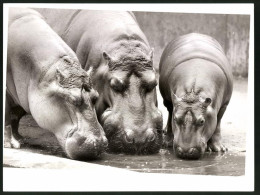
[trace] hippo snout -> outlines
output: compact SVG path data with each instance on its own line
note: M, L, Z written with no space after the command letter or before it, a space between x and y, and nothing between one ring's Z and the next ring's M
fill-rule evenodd
M150 128L145 131L141 133L140 133L137 131L132 130L130 129L126 129L125 137L125 141L129 143L140 144L144 144L149 142L153 142L155 140L156 136L152 129Z
M88 160L95 159L99 157L103 151L105 151L108 145L108 142L105 136L95 137L97 136L91 135L83 135L79 132L75 132L67 138L65 146L65 151L68 156L72 159L79 160Z
M202 155L201 149L198 147L193 147L185 149L179 146L178 146L176 147L175 148L175 152L177 156L178 157L184 159L190 159L192 160L199 159Z
M162 115L157 111L152 113L151 117L145 120L137 120L135 117L135 120L131 119L125 120L120 113L112 112L108 114L103 114L102 121L103 128L109 143L108 146L110 152L118 153L135 154L152 154L158 152L162 144Z
M124 131L120 131L120 133L114 134L110 137L108 137L109 141L109 149L113 152L119 153L123 152L129 154L149 154L156 153L159 151L162 141L162 136L156 132L152 128L150 129L146 129L145 131L141 132L137 130L127 129Z

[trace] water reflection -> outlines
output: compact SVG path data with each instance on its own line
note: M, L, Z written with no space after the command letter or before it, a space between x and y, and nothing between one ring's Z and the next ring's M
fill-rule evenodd
M245 153L229 153L231 152L223 153L205 153L202 159L196 160L183 160L178 158L174 155L172 150L168 150L162 149L159 154L152 155L148 155L140 156L136 155L110 154L103 154L102 159L92 162L98 164L116 167L123 168L135 171L142 172L165 173L190 174L213 175L225 175L229 176L236 175L244 175L245 163Z
M213 175L232 176L239 176L245 174L245 152L238 152L234 153L230 152L224 153L205 153L201 159L197 160L183 160L176 157L172 149L161 149L158 154L150 155L134 155L116 154L106 153L102 154L101 158L90 162L93 163L108 166L116 167L126 169L134 171L150 173L163 173L186 174ZM23 144L22 150L45 154L53 155L66 158L65 154L59 146L49 146L31 145Z

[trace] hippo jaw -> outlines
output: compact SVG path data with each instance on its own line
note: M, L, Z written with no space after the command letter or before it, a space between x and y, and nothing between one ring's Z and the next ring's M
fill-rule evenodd
M155 107L145 114L139 115L141 119L142 124L138 121L134 120L132 114L126 114L120 109L118 110L114 108L123 107L119 105L111 108L107 108L104 112L101 117L101 123L106 134L108 140L108 144L110 151L117 153L136 154L150 154L158 152L162 144L162 115L160 111ZM143 116L146 115L146 117Z
M107 140L103 132L99 135L94 135L98 132L102 132L102 128L99 124L96 129L86 128L82 130L80 129L72 129L68 132L66 137L64 146L64 150L69 158L73 159L82 160L88 160L95 159L100 157L101 153L105 151L107 146Z
M157 123L157 127L150 127L142 129L135 129L133 130L129 128L125 127L119 122L123 118L117 118L113 116L112 112L110 116L106 118L108 119L104 121L103 129L105 130L108 141L108 146L110 151L115 153L138 154L148 154L157 153L161 147L162 141L162 136L161 131L162 127L160 118Z
M207 142L210 138L215 130L216 126L214 114L211 110L212 110L210 98L202 98L192 92L190 94L186 94L184 98L180 98L173 94L173 101L174 105L172 117L172 126L174 137L173 144L173 148L177 157L184 159L192 160L201 158L205 152L207 146Z
M70 119L63 123L59 126L54 129L54 133L64 150L67 156L72 159L81 160L88 160L95 159L100 157L101 153L105 151L107 146L107 140L103 129L99 123L98 123L94 108L90 105L86 105L82 104L83 105L76 106L70 102L67 102L64 106L64 110L69 118ZM60 115L65 114L64 112Z
M68 101L65 106L70 117L72 124L68 125L73 127L66 129L70 129L65 135L65 143L62 143L64 150L69 158L80 160L87 160L99 158L100 154L106 150L107 144L107 140L104 132L101 126L98 122L97 117L95 113L94 104L92 100L91 96L95 96L96 100L96 93L92 88L89 93L83 92L80 93L84 93L81 101Z

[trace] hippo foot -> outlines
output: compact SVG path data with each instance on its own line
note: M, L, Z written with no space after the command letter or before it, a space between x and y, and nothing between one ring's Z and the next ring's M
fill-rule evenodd
M16 149L20 148L22 143L21 143L20 139L16 139L13 137L12 136L11 141L12 148L16 148Z
M208 143L206 151L211 152L225 152L229 150L224 146L224 145L219 142L210 142L212 143Z
M17 149L21 147L21 143L17 140L16 139L13 139L9 140L7 142L7 139L4 143L4 147L7 148L16 148Z
M4 148L12 148L11 142L9 141L4 141Z
M4 147L7 148L14 148L18 149L21 148L21 144L22 146L25 142L25 139L24 138L18 139L17 139L13 137L10 139L8 139L4 141Z

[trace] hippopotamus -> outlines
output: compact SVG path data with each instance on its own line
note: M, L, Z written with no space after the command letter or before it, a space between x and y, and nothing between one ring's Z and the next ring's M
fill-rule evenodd
M51 28L44 20L42 16L34 10L23 8L9 8L8 38L7 65L6 100L6 112L5 121L7 128L7 132L9 128L6 146L20 148L21 135L18 133L19 121L26 113L31 114L38 125L42 128L54 133L61 146L69 158L82 160L89 159L98 158L107 146L107 140L103 129L99 123L96 114L94 106L98 97L98 92L93 89L93 85L91 79L91 72L87 72L81 68L81 66L75 53L70 48Z
M206 151L220 152L224 152L228 149L221 143L221 132L220 127L221 119L229 103L232 93L233 88L232 71L228 61L221 46L216 40L209 36L196 33L193 33L181 36L175 40L171 41L166 47L163 52L160 60L159 69L160 76L159 81L159 88L163 98L166 107L169 113L166 129L166 137L172 144L177 156L186 159L200 159Z
M82 66L86 70L93 69L92 75L94 88L98 91L99 95L96 105L96 111L99 120L104 129L108 142L109 151L116 153L139 154L149 154L158 152L162 143L162 115L157 106L156 87L157 83L155 70L153 67L153 50L150 46L145 35L141 30L132 12L118 11L73 10L43 9L37 9L45 18L48 23L76 53Z

